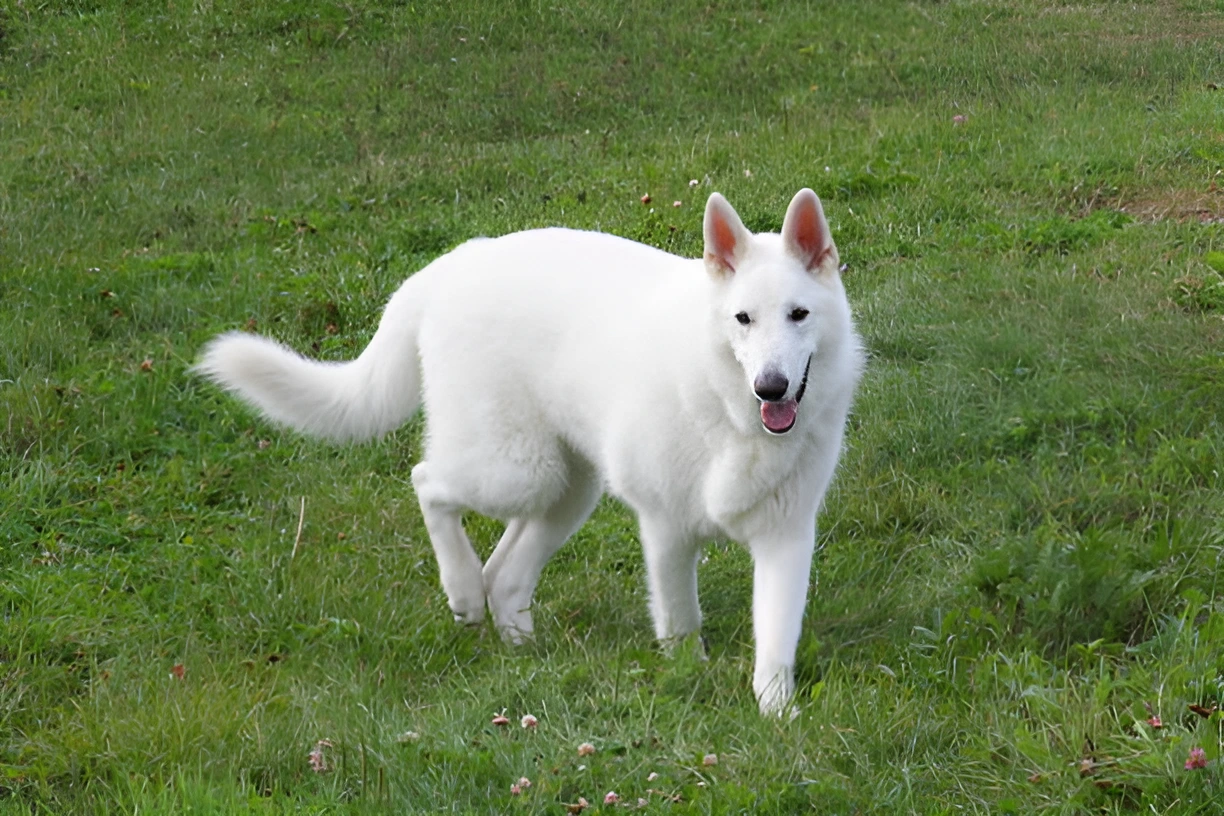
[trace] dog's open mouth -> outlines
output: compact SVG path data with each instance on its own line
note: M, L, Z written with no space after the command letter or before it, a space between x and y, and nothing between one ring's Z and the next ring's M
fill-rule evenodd
M811 358L809 357L802 381L793 399L761 402L760 407L761 420L764 427L769 433L777 435L785 434L793 428L797 418L798 406L804 395L809 373Z
M785 433L792 428L797 418L798 400L792 399L782 401L762 402L760 408L762 424L769 433L780 434Z

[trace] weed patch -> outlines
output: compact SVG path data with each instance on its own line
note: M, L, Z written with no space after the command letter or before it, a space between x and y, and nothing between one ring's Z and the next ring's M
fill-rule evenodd
M1018 249L1035 255L1050 254L1063 255L1099 244L1113 233L1123 228L1132 219L1127 214L1119 211L1099 209L1082 218L1074 219L1063 216L1055 216L1014 227L1006 227L996 224L984 224L981 228L991 243L1001 249Z
M1029 640L1059 654L1074 645L1103 641L1135 645L1152 636L1159 621L1152 618L1149 610L1165 607L1183 591L1200 583L1184 572L1185 561L1200 542L1183 540L1183 531L1175 528L1161 530L1152 542L1136 541L1116 530L1095 529L1070 534L1042 526L1030 534L986 553L973 568L969 584L982 595L985 607L1010 632L1021 633Z
M1173 298L1180 308L1192 313L1208 313L1224 310L1224 253L1213 251L1206 254L1203 259L1203 264L1206 268L1203 272L1184 275L1175 280Z

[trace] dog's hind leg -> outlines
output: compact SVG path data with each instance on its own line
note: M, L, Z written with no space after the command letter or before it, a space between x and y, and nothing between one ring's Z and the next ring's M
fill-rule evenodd
M467 624L479 623L483 619L485 608L485 599L481 573L481 563L462 526L461 513L465 508L460 499L449 491L444 479L438 477L425 461L412 468L412 479L439 568L440 578L456 621Z
M505 640L516 644L530 638L534 631L530 605L542 570L549 559L581 526L594 508L603 491L603 485L588 464L571 462L566 486L560 497L543 514L512 519L484 568L483 577L485 591L494 621Z

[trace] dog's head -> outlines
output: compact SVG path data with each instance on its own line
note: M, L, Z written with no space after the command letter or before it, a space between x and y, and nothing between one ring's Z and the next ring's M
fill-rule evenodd
M745 374L748 391L759 400L762 426L771 434L785 434L794 427L805 391L809 368L825 337L843 321L844 296L839 275L839 258L818 196L805 187L791 201L780 234L750 234L726 199L716 192L709 197L704 217L705 265L715 284L713 321Z

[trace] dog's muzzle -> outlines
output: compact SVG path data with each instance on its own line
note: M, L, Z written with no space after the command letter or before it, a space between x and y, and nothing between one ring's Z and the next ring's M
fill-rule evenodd
M810 369L811 356L809 356L801 383L793 399L785 400L761 401L760 408L762 425L767 432L774 435L781 435L791 431L797 419L798 406L805 393Z

